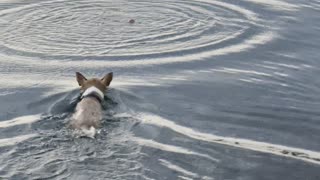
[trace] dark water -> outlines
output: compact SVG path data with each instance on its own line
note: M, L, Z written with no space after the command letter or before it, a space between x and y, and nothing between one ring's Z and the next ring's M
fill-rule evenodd
M320 180L320 77L320 0L267 1L259 0L166 0L162 1L144 0L127 1L123 0L77 0L73 1L57 0L0 0L0 179L161 179L246 180ZM96 139L76 138L65 126L77 102L78 93L74 71L80 71L89 77L101 77L110 71L114 72L114 78L104 104L105 111L104 124ZM135 24L127 23L134 18Z

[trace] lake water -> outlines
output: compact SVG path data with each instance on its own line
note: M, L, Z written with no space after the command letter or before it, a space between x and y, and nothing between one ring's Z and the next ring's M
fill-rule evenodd
M79 180L96 179L148 179L251 180L320 180L320 60L320 0L267 0L131 0L0 0L0 175L0 179L75 179ZM103 127L95 139L75 137L66 125L78 100L79 92L75 76L77 70L89 77L101 77L110 71L114 71L114 79L105 98ZM136 23L128 23L133 18Z

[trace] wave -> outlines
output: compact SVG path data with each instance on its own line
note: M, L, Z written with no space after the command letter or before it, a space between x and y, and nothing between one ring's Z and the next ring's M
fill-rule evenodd
M260 152L272 154L300 160L316 164L320 164L320 152L312 151L304 149L297 148L274 144L264 142L260 142L246 139L229 137L219 136L211 134L205 133L200 132L190 128L182 126L177 124L172 121L156 115L147 113L139 113L138 116L143 123L168 128L178 133L194 139L209 142L231 146L255 151Z

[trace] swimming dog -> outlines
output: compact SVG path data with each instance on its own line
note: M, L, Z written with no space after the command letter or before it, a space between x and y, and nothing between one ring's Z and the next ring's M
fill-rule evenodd
M111 72L107 74L101 79L94 78L92 79L88 79L80 73L76 71L76 78L78 83L80 87L81 95L81 99L76 106L75 111L71 118L70 125L71 128L81 132L87 137L94 138L96 133L96 129L100 127L102 118L103 117L102 112L102 104L101 104L104 99L104 95L113 78L113 73Z

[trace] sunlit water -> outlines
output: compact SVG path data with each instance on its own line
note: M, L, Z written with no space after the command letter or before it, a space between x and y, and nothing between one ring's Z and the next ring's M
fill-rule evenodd
M320 53L320 0L299 1L269 0L178 0L150 1L77 0L73 1L57 0L0 0L0 175L0 179L139 179L265 180L320 180L320 174L320 95L319 61ZM76 138L66 126L78 100L79 93L74 71L79 71L90 77L101 77L110 71L114 71L114 79L105 98L103 126L95 139ZM128 23L133 18L136 23Z

